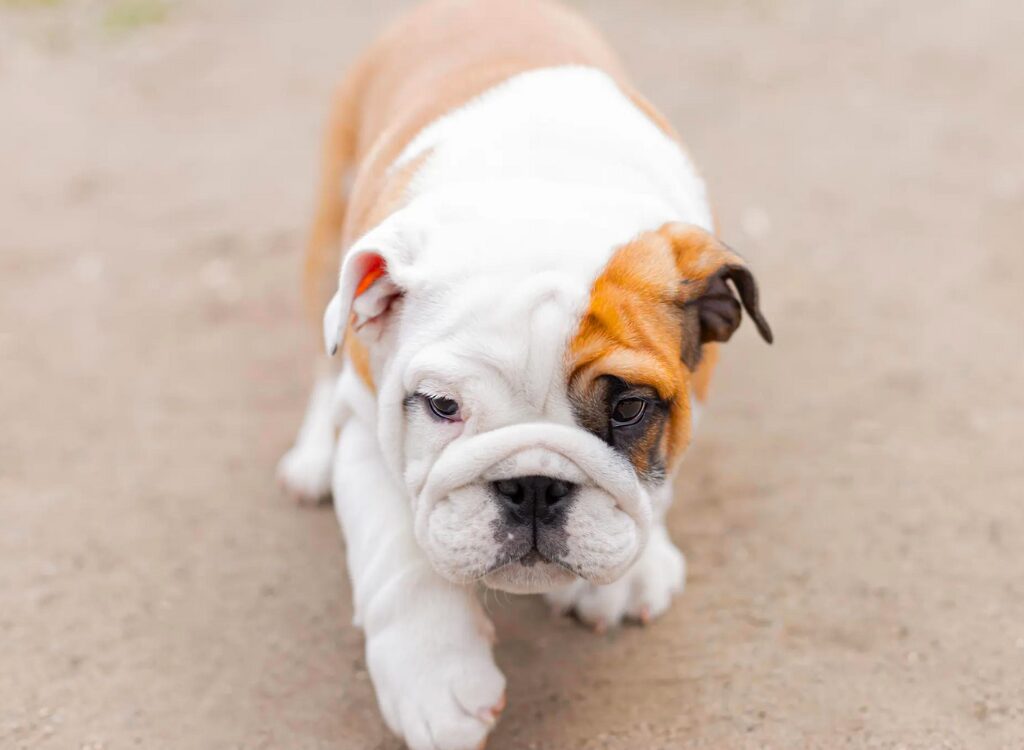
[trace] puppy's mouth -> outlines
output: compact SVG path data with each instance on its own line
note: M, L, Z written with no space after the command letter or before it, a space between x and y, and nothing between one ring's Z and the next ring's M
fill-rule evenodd
M518 563L527 567L531 567L539 563L558 562L549 559L542 554L538 549L534 548L518 560Z
M483 574L481 578L514 565L520 565L527 568L531 568L539 564L548 564L561 566L573 572L568 566L556 559L547 557L535 546L526 551L511 555L507 554L502 556L487 570Z
M504 554L478 579L489 587L516 593L540 593L568 583L577 578L578 574L571 566L557 559L549 557L536 548L532 547L517 554Z

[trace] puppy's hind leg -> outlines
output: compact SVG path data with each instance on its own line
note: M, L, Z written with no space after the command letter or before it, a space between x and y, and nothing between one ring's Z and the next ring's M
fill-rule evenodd
M289 495L299 502L315 503L327 498L330 493L332 472L337 432L337 411L335 399L337 375L331 372L323 372L317 378L309 400L304 418L294 445L281 459L277 468L278 481Z

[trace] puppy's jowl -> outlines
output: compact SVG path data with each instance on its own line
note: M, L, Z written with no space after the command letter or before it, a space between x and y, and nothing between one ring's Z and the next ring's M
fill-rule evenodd
M519 593L543 592L553 605L600 629L630 617L644 622L664 612L684 584L685 562L663 527L674 472L687 445L722 342L733 334L745 308L765 340L772 337L758 306L757 285L745 262L716 238L703 184L669 125L631 86L614 56L591 28L561 7L536 1L429 2L393 26L356 64L338 90L327 137L320 205L307 257L306 291L310 309L323 318L326 349L336 356L325 365L296 444L281 462L281 479L294 494L314 498L332 493L346 540L356 622L365 632L368 665L384 720L412 749L469 750L482 744L504 705L505 682L492 657L493 628L476 600L478 585Z

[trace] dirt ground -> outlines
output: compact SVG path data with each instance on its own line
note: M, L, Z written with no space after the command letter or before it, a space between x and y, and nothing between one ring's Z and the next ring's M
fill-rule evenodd
M778 342L768 349L746 328L729 347L702 430L686 461L670 528L691 563L688 590L663 621L598 636L548 614L537 598L487 597L502 639L496 656L509 678L509 707L489 746L492 750L714 748L1024 748L1024 263L1024 14L1017 2L755 0L619 2L577 2L615 41L645 91L680 128L708 178L726 239L753 260ZM314 343L301 324L298 255L311 209L319 135L333 81L398 3L242 0L0 0L0 748L288 748L395 749L377 714L351 612L339 532L330 508L297 509L277 493L272 471L301 418Z

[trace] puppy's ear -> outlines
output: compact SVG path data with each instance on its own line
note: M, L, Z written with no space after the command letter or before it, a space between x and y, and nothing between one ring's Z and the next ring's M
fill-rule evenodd
M386 250L376 249L374 240L381 240L372 233L352 247L342 263L338 290L328 305L324 317L324 338L326 351L333 356L342 344L350 322L353 330L382 328L388 320L395 302L401 298L403 290L395 280L393 271L397 261L397 253Z
M671 243L680 279L677 301L683 311L684 321L682 359L691 372L699 365L703 343L728 341L740 324L744 307L753 320L762 338L770 344L773 340L771 329L760 309L757 283L744 260L712 234L695 225L672 223L659 230ZM730 286L729 281L735 288L738 298Z

